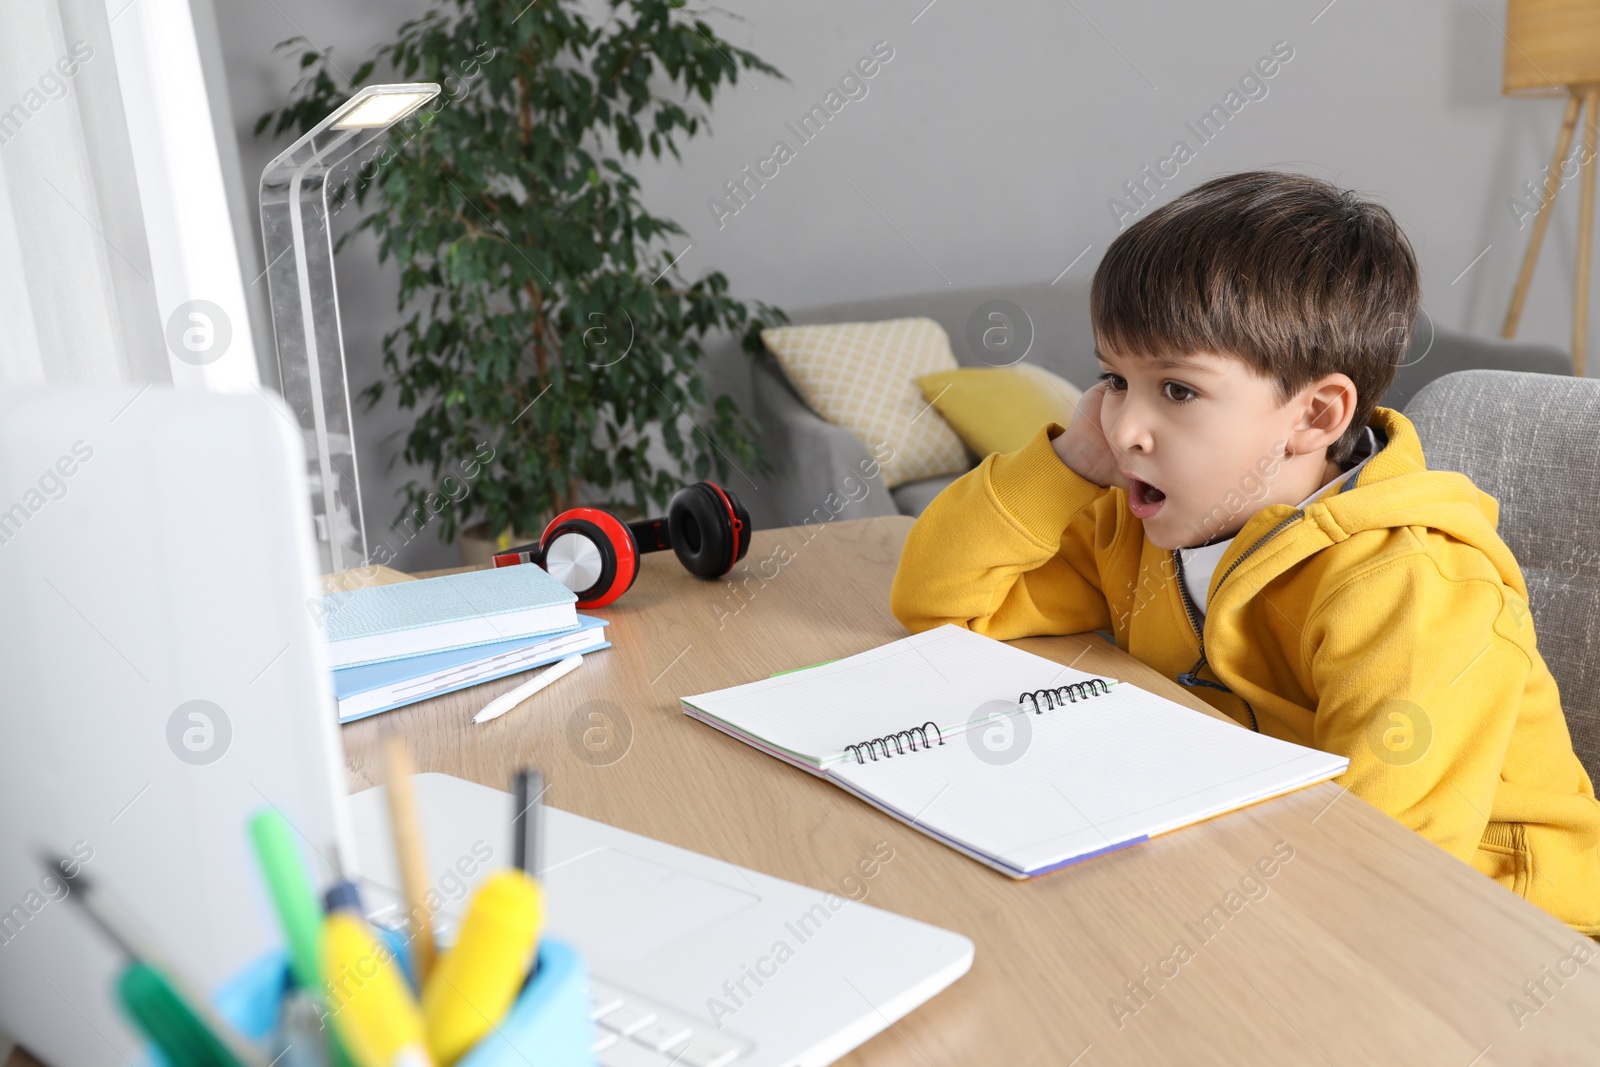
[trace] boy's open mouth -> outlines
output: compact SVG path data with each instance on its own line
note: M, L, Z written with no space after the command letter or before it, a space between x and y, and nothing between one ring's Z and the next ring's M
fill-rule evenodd
M1142 520L1147 520L1158 512L1165 500L1165 492L1145 482L1137 479L1130 479L1128 494L1130 509L1133 514Z

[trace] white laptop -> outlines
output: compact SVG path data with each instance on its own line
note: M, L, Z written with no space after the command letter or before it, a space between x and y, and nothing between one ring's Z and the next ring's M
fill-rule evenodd
M604 1067L776 1067L829 1064L965 974L973 959L973 943L957 934L847 899L869 893L872 882L857 877L825 893L546 806L544 868L549 933L581 947L593 981L598 1063ZM442 926L458 921L471 885L509 860L514 798L507 793L441 774L421 774L415 780L432 885L447 899ZM382 786L350 797L363 873L364 901L376 922L399 926L405 920Z
M110 982L122 962L36 865L38 846L90 855L85 866L177 964L204 986L215 986L280 938L246 843L245 819L266 803L280 807L311 844L325 880L334 857L365 883L380 922L394 879L378 790L344 797L344 759L326 660L310 607L318 592L301 444L291 419L266 397L127 388L12 387L0 389L0 672L7 690L1 705L0 819L0 1028L56 1067L133 1062L139 1044L110 1003ZM965 937L550 809L546 861L550 929L582 950L594 979L597 1060L608 1067L661 1063L814 1064L829 1062L917 1006L968 970L974 948ZM442 775L418 780L425 833L439 877L478 841L506 863L507 795ZM773 946L792 928L807 933L805 944L777 964Z
M278 806L321 856L352 852L348 826L341 827L344 766L324 662L308 603L318 593L298 432L262 397L179 393L170 388L16 387L0 390L0 725L0 1028L55 1067L139 1063L140 1042L110 1001L111 979L125 963L36 859L41 846L71 855L122 903L150 940L166 948L198 986L214 987L279 940L244 829L247 813L268 803Z

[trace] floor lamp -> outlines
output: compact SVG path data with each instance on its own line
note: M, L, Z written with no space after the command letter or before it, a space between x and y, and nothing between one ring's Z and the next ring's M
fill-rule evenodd
M1508 0L1503 94L1510 96L1566 96L1566 108L1551 165L1546 173L1539 208L1502 331L1502 337L1509 339L1515 335L1566 159L1580 114L1584 115L1584 151L1582 155L1572 348L1574 374L1584 376L1590 265L1593 236L1597 139L1600 133L1600 0Z

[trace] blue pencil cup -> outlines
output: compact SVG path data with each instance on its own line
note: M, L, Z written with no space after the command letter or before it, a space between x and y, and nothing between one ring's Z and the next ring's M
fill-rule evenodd
M552 1067L593 1067L596 1059L590 1050L595 1040L593 1024L590 1018L591 1000L587 972L581 956L567 944L547 939L540 943L537 971L525 987L503 1021L457 1062L457 1067L527 1067L528 1063L548 1064Z
M567 943L547 938L540 943L536 973L524 986L513 1006L495 1028L457 1062L457 1067L525 1067L532 1062L544 1067L593 1067L594 1029L589 1016L591 1000L587 972L581 955ZM280 950L259 958L223 986L213 999L219 1013L249 1039L263 1040L270 1034L277 1020L280 1000L289 983L287 954ZM392 948L399 950L403 944L398 934L383 931ZM151 1062L163 1062L153 1052Z

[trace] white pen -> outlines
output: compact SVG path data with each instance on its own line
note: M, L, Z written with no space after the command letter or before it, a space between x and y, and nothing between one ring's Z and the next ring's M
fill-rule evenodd
M565 657L542 672L538 676L493 700L472 719L473 723L482 723L499 717L553 682L581 666L584 656L580 653Z

